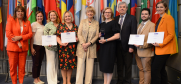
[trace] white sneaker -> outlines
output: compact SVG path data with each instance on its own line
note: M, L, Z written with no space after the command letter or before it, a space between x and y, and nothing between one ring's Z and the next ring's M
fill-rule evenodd
M46 82L40 81L41 84L44 84Z

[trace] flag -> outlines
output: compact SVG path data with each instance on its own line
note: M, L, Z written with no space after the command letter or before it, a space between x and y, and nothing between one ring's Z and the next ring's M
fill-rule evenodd
M75 23L78 27L79 26L80 20L80 14L82 2L81 0L75 0Z
M156 13L156 4L162 0L154 0L153 3L152 16L151 22L152 21L153 23L157 23L155 22L159 19L160 15Z
M147 8L150 8L150 0L147 0Z
M117 0L117 5L116 16L120 15L118 9L118 5L121 1L122 3L122 0Z
M85 11L86 5L86 0L82 0L82 5L81 16L80 20L87 18L86 17L86 11L85 13L86 9Z
M86 8L89 6L95 7L95 0L86 0Z
M147 0L141 0L141 10L144 8L147 8ZM142 22L141 17L141 11L140 12L140 16L139 23L141 23Z
M36 0L27 0L27 16L28 20L32 23L36 21Z
M131 0L131 15L134 15L135 16L137 4L137 0Z
M70 11L72 14L74 19L74 9L73 0L67 0L67 11ZM75 23L75 21L72 22Z
M100 7L101 13L104 9L104 0L100 0Z
M14 12L15 6L15 1L13 0L8 0L8 8L7 15L7 19L10 17L12 17Z
M61 18L61 1L60 0L56 0L56 10L58 14L60 21L60 23L62 19Z
M176 40L177 54L178 52L178 40L177 42L178 36L178 9L177 11L178 7L177 0L170 0L169 3L169 7L168 14L172 16L174 18L175 24L175 32L176 36L175 34Z
M94 2L95 5L94 7L95 9L95 13L96 11L94 18L96 21L99 21L101 12L100 9L100 0L94 0L95 4Z
M103 0L104 2L104 8L108 7L107 4L107 0Z
M99 24L103 23L102 22L102 16L101 16L104 9L104 0L100 0L100 11L101 11L100 15Z
M61 3L60 5L61 1L57 0L44 0L45 13L47 17L48 16L48 12L52 10L56 11L58 14L60 21L61 19Z
M23 6L24 8L24 0L17 0L17 6Z
M44 5L44 0L37 0L37 3L38 11L41 11L42 12L44 17L43 18L43 22L42 22L45 26L46 22L46 17Z
M7 21L8 19L8 18L13 17L13 15L15 8L15 2L17 1L13 0L8 0L8 4L7 15ZM4 44L5 42L4 46L6 47L7 46L7 42L6 31L5 34L5 40Z
M107 7L110 7L110 0L107 0Z
M2 6L2 0L0 0L0 50L3 51L3 46L4 48L3 43L4 40L3 39L3 34L2 21L2 14L1 10Z
M113 17L117 16L116 15L116 0L111 0L110 2L110 6L113 12L114 16Z
M63 15L66 11L67 10L66 7L66 0L61 0L61 17L63 17Z
M27 0L27 17L31 24L32 23L36 21L36 0ZM31 56L31 53L30 48L29 46L28 55L29 56ZM30 45L30 41L29 39L29 43Z

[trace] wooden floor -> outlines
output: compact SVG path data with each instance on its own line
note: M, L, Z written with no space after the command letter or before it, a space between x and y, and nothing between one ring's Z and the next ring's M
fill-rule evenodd
M12 84L11 80L10 78L8 83L5 83L5 81L6 75L2 74L0 74L0 84ZM25 76L24 83L22 84L33 84L33 78L29 76L27 76L29 77ZM92 84L103 84L103 79L93 79ZM44 84L48 84L47 81L47 80L46 76L41 76L40 79L46 83ZM139 84L138 81L139 80L132 80L132 84ZM111 82L111 84L116 84L116 79L113 79ZM61 77L57 79L61 82L58 84L62 84L62 78ZM72 78L71 82L74 83L75 82L75 78Z

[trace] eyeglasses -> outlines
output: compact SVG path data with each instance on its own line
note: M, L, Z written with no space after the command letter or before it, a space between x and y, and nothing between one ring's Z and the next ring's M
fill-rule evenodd
M103 12L106 13L110 14L112 12Z

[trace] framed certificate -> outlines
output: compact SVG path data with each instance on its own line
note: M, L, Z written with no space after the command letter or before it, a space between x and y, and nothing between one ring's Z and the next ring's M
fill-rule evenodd
M144 39L145 35L142 35L130 34L129 43L127 44L133 45L134 44L139 45L143 45L144 43Z
M76 36L75 32L68 32L64 33L61 33L61 42L64 43L71 43L76 42Z
M56 35L43 35L42 38L42 45L44 46L53 45L57 45L57 42Z

